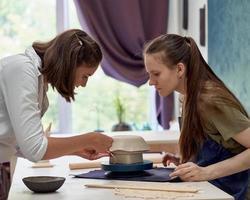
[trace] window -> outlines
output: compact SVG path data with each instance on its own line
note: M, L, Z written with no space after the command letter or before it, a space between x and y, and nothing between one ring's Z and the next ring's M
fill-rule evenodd
M97 72L90 78L88 84L86 88L79 88L76 97L76 101L72 104L73 108L73 119L72 117L73 125L73 129L75 132L79 132L87 130L92 131L98 129L106 131L111 131L112 126L118 123L118 119L115 107L114 100L118 94L125 109L125 121L133 126L133 129L141 129L148 121L148 106L149 108L148 86L143 86L139 88L120 82L112 78L108 77L102 72L100 67Z
M76 101L71 104L72 111L72 116L71 121L63 120L70 124L72 128L71 132L76 133L81 133L98 129L106 131L111 131L112 126L118 122L114 101L117 94L118 94L126 110L125 115L125 121L131 125L134 130L145 128L150 119L150 105L149 88L147 84L139 88L118 81L105 75L100 67L98 71L89 79L88 86L77 90ZM0 0L0 36L1 40L0 57L21 53L36 40L43 41L51 40L56 34L56 0L35 0L31 1L27 0ZM56 132L64 133L66 130L59 130L59 119L65 118L67 114L71 115L71 113L67 113L62 115L59 109L65 109L59 106L58 93L49 88L48 95L50 105L42 120L44 126L48 126L49 122L53 122L52 131ZM68 1L69 15L69 28L81 28L76 13L75 6L73 1Z
M0 53L1 57L17 53L23 52L26 47L31 45L34 40L47 40L54 36L56 32L55 19L55 1L47 0L42 1L36 0L32 1L26 0L21 0L17 1L13 0L0 0L0 22L1 30L0 28L1 44Z
M100 67L98 70L89 80L86 88L79 88L76 97L76 101L72 105L72 114L73 132L81 132L92 131L98 129L106 131L111 131L113 125L119 122L118 121L114 101L114 100L118 94L125 108L125 122L131 124L133 129L139 129L146 128L149 121L149 88L147 84L138 88L128 84L116 80L105 75ZM82 29L77 18L75 6L73 1L69 1L69 24L70 28L78 28Z
M44 1L36 0L31 1L27 0L0 0L0 36L1 40L0 57L3 57L19 53L23 53L26 48L32 44L34 40L46 41L50 39L55 36L56 32L56 24L55 1L51 0L42 0ZM57 112L58 114L57 101L57 94L51 91L50 87L48 94L50 102L50 106L43 119L43 124L46 126L48 123L53 121L53 128L57 127L58 122Z

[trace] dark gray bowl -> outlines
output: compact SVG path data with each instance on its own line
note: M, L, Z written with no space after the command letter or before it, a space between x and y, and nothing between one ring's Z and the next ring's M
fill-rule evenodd
M62 186L65 180L65 178L63 177L45 176L32 176L30 177L26 177L22 179L25 185L32 191L38 193L45 193L54 192Z

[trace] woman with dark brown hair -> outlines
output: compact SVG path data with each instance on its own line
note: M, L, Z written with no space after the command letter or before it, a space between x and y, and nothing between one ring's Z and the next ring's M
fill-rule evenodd
M239 101L234 95L216 75L204 60L194 40L190 37L184 37L173 34L167 34L156 38L146 45L144 51L144 58L146 69L149 74L149 85L153 85L161 96L167 96L175 90L183 95L182 124L180 138L179 142L180 156L178 157L168 153L163 157L163 164L167 165L172 162L177 165L176 170L169 176L174 177L178 177L184 181L208 181L240 200L246 199L248 195L248 191L250 160L250 122L247 113Z
M108 151L112 143L112 139L105 135L99 133L93 132L65 138L48 137L42 127L41 118L48 108L48 100L46 94L49 83L62 96L69 102L74 100L74 91L75 87L85 87L89 77L93 75L97 68L102 58L102 53L98 44L82 30L74 29L63 32L48 42L34 42L32 46L26 49L25 53L7 57L0 60L0 165L1 169L0 180L0 190L8 190L8 183L4 184L5 179L2 174L7 172L10 165L8 164L13 157L19 155L32 161L38 161L44 159L50 159L66 155L77 155L90 160L96 159L108 155Z

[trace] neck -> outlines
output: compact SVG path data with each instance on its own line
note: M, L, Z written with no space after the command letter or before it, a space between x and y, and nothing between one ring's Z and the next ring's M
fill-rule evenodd
M179 83L176 89L176 91L182 94L183 95L187 94L186 93L186 78L182 78Z

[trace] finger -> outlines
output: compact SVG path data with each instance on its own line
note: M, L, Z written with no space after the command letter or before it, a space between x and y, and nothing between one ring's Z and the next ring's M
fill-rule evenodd
M97 154L93 154L89 155L88 159L90 160L94 160L104 157L109 155L107 154L99 153Z
M111 151L107 151L107 152L111 158L112 157L115 155L111 152Z
M95 149L85 149L84 151L88 153L89 154L96 154L97 153Z
M111 155L108 153L98 153L97 155L101 157L109 157Z
M109 156L109 154L104 154L100 153L96 155L95 154L94 159L98 159L104 157Z
M163 165L165 162L165 166L167 162L172 159L172 156L168 155L170 154L165 154L162 161Z
M179 166L180 163L179 160L176 160L173 162L175 166Z
M82 152L78 154L80 156L85 159L91 160L91 154L87 153L84 153Z
M168 162L166 161L170 159L168 156L164 156L162 161L164 162Z
M170 174L171 178L173 176L180 176L178 177L183 176L188 173L191 172L192 169L189 167L185 168L179 169L176 168L174 172Z
M172 163L176 165L177 166L179 164L172 160L168 160L164 162L161 163L165 166L168 166Z
M166 161L167 162L163 157L162 163L165 167L167 165Z
M193 178L194 176L192 172L189 172L181 176L179 176L181 180L186 181L193 181Z
M176 169L176 170L186 168L193 166L193 163L191 162L186 162L188 163L184 163L179 165L178 166Z

